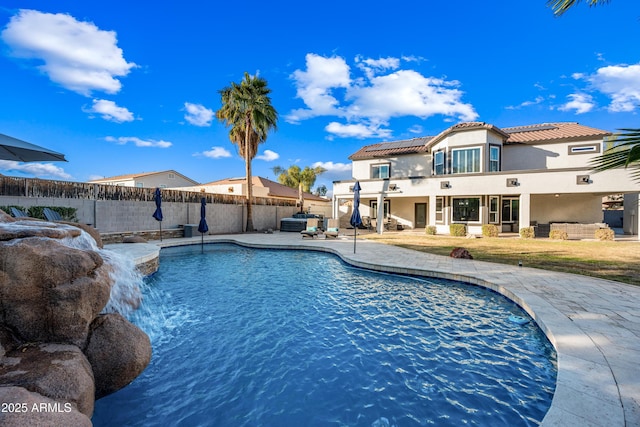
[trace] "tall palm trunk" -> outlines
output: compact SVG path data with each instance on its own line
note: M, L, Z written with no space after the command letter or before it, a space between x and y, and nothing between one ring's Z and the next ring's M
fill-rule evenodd
M253 200L252 181L252 176L251 163L252 157L250 151L250 136L251 124L250 111L246 113L245 134L245 165L246 169L247 191L247 215L246 232L254 232L252 216L252 204Z

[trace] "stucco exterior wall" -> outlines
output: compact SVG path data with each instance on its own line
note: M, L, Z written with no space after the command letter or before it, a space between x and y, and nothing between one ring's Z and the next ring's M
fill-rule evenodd
M353 178L358 180L371 179L371 165L378 164L390 164L390 173L392 177L399 178L413 176L427 176L431 174L430 169L431 160L429 155L423 154L416 154L414 155L406 155L381 159L377 159L357 160L353 162L352 171Z
M579 141L547 144L531 145L505 145L503 149L502 171L515 170L557 169L568 168L575 168L587 166L590 160L601 153L602 145L602 140L594 140L590 141ZM591 145L595 144L599 147L599 151L595 153L569 154L569 150L571 146Z

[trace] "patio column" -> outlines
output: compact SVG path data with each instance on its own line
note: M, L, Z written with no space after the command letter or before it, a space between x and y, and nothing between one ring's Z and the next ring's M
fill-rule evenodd
M531 218L531 202L530 204L531 195L528 193L522 193L519 198L519 228L525 228L530 226Z
M624 199L623 229L625 234L637 235L640 241L640 194L625 194Z
M427 225L431 225L435 226L436 224L436 196L434 195L429 195L428 198L428 210Z
M338 218L338 212L339 200L336 195L333 195L332 198L332 218Z
M384 226L384 193L380 193L377 198L377 227L376 231L378 234L382 234Z

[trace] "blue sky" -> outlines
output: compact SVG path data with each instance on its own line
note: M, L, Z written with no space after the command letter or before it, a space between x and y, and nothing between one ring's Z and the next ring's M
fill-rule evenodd
M503 127L569 120L607 130L640 126L640 4L635 0L615 0L604 6L590 8L583 2L558 19L543 0L478 2L394 1L349 2L328 0L317 4L294 2L175 2L121 1L99 2L10 0L0 5L0 132L64 153L69 161L43 164L0 161L0 174L80 181L106 176L173 169L197 181L206 182L244 175L244 163L228 139L228 130L212 116L220 106L219 89L241 79L245 71L265 78L272 90L272 102L279 114L278 130L270 135L253 164L254 173L274 180L273 166L324 166L328 171L315 183L330 186L333 180L351 178L349 156L363 145L436 134L457 122L479 120Z

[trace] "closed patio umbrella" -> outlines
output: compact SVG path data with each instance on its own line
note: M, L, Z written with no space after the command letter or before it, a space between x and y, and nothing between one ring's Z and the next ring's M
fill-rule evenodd
M198 228L198 230L201 234L201 252L203 252L203 243L204 233L207 233L209 229L206 220L206 200L203 196L201 199L201 205L200 220Z
M160 239L162 242L162 226L163 216L161 207L162 201L161 193L160 188L156 188L154 197L155 199L156 209L152 216L155 219L159 222L160 226Z
M358 181L356 181L353 189L354 191L353 211L350 219L350 223L354 228L354 253L356 253L356 237L358 228L362 223L361 216L359 210L360 196L360 192L361 188Z
M55 161L67 161L64 156L64 154L58 153L43 147L33 144L0 133L0 159L22 162Z

